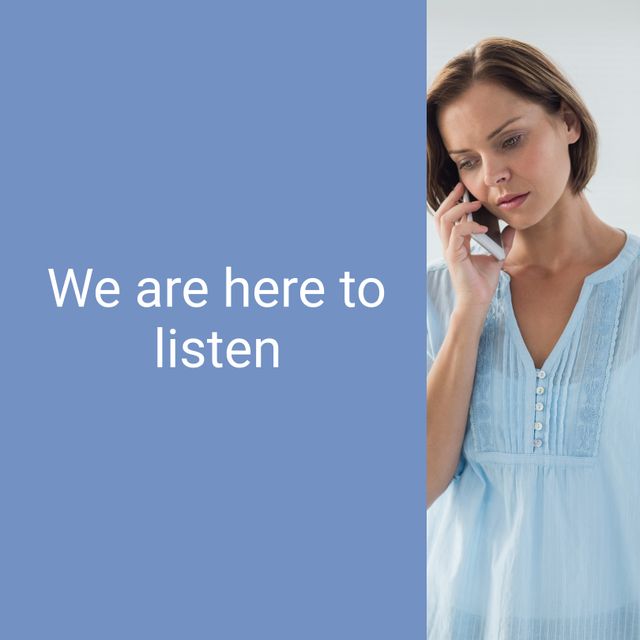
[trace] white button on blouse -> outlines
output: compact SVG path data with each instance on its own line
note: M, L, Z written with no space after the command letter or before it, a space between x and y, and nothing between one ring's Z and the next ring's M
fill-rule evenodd
M540 439L535 439L533 442L534 446L538 448L542 445L542 440Z
M536 411L540 412L541 411L545 408L544 407L543 403L539 402L535 404L535 407Z
M546 375L546 373L542 370L541 370L537 372L537 377L541 379L544 379Z
M542 429L543 428L543 424L540 422L535 422L534 425L534 429L538 431Z
M539 385L536 389L536 393L539 395L541 395L544 393L545 389L544 387L540 386Z

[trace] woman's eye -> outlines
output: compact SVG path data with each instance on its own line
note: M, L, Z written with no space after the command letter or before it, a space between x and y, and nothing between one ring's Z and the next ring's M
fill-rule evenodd
M522 137L522 134L514 136L513 136L504 141L503 146L503 148L508 148L512 147L517 146L517 145Z
M503 142L502 147L504 149L510 149L515 147L519 145L524 134L519 134L510 137ZM469 160L461 162L458 166L458 170L465 170L473 167L473 162Z

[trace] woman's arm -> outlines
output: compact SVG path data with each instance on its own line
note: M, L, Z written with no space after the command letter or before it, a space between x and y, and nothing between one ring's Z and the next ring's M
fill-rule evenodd
M427 509L451 482L460 458L467 420L475 372L479 342L488 309L485 305L456 307L451 315L447 333L427 378Z

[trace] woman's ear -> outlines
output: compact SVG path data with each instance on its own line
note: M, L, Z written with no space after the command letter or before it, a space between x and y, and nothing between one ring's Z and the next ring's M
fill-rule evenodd
M576 113L562 100L561 109L561 114L566 130L567 140L568 144L573 144L580 138L581 132L581 123Z

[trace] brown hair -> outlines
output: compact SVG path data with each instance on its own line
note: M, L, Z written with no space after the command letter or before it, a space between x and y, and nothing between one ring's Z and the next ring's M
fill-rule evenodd
M455 164L448 155L437 125L438 111L460 96L476 81L493 81L522 97L540 105L550 114L559 113L562 101L576 113L581 125L581 133L579 139L569 146L571 169L569 184L574 194L580 193L594 174L597 162L597 129L592 117L576 91L560 71L540 50L526 43L512 39L495 37L482 40L447 63L437 76L427 92L427 202L435 211L459 181L459 174Z

